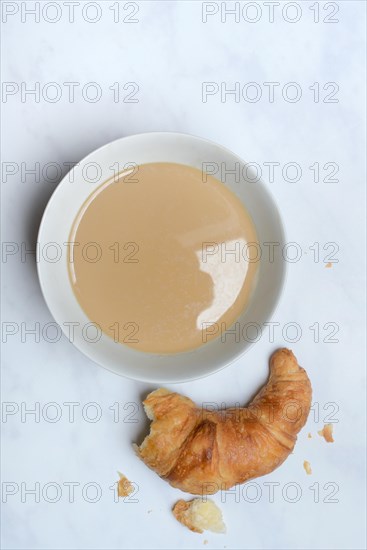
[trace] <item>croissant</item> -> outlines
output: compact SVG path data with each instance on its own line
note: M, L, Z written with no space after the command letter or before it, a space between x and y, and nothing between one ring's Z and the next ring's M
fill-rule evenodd
M143 403L147 416L152 420L150 433L136 451L145 464L174 487L193 494L212 494L220 490L227 490L234 485L270 473L284 462L294 448L298 433L306 422L311 404L312 388L305 370L299 366L293 353L287 349L279 349L272 356L270 362L270 376L267 383L246 408L231 408L219 411L208 410L197 406L188 398L161 388L150 393Z

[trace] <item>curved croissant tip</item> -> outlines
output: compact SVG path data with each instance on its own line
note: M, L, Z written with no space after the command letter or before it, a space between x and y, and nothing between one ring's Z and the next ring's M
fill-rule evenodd
M272 354L272 358L276 358L277 356L281 356L289 358L294 356L293 352L290 349L286 348L279 348Z
M300 369L296 358L292 351L286 348L280 348L273 353L270 360L270 365L272 369L281 369L279 370L285 369L289 372Z

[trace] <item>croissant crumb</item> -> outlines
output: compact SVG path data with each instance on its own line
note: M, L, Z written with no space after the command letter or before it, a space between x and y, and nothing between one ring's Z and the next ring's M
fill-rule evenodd
M130 495L133 492L134 488L131 482L120 472L118 472L119 478L120 478L118 482L118 497L126 497Z
M333 435L332 437L333 431L333 425L331 424L326 424L322 430L317 432L319 435L324 438L326 442L334 442Z
M227 490L236 485L269 473L281 465L293 451L299 432L306 422L311 405L312 389L306 371L298 365L296 358L290 350L283 348L275 352L271 358L269 380L247 407L226 409L219 411L204 409L198 406L190 399L177 393L161 388L150 393L143 403L147 416L152 420L149 434L140 446L135 448L138 455L148 466L174 487L194 495L213 494L220 490Z
M172 511L177 520L191 530L198 533L203 533L204 530L208 530L217 533L225 533L226 528L222 518L222 514L220 510L213 501L208 499L205 501L197 498L187 502L181 499L175 505Z
M311 467L310 462L309 462L305 460L303 464L305 470L307 475L311 475L312 474L312 470Z

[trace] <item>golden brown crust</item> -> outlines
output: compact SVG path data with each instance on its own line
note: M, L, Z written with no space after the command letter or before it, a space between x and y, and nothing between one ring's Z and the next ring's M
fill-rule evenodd
M142 460L159 475L168 480L172 486L193 494L212 494L222 489L226 490L234 485L269 473L282 464L294 448L298 433L304 425L308 417L311 401L311 385L305 370L299 366L292 352L286 349L281 349L273 354L270 363L270 376L268 382L260 391L247 408L227 409L223 411L210 411L197 407L191 400L176 393L160 389L150 393L144 403L148 416L153 419L150 434L138 449L138 453Z
M164 476L169 473L172 468L172 464L177 462L181 447L197 423L197 409L195 404L191 400L176 393L173 393L163 389L158 389L149 394L143 403L148 416L153 419L149 436L144 441L138 449L138 454L148 466L157 472L160 476Z

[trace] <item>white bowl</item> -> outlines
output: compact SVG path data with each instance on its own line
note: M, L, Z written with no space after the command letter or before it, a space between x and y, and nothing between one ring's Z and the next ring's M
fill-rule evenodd
M263 324L270 319L281 293L285 276L285 263L281 254L275 254L273 262L268 247L262 243L276 242L278 253L285 243L284 232L278 210L272 198L262 182L257 180L245 162L228 150L210 141L189 135L176 133L154 132L121 138L100 148L86 157L65 176L49 200L40 225L38 240L38 273L43 294L52 315L73 344L93 361L118 374L131 378L158 384L181 382L209 375L228 365L247 350L258 338L258 327L263 328ZM74 220L81 206L94 190L113 175L118 161L120 170L128 163L143 164L153 162L169 162L186 164L203 170L203 162L208 172L219 171L214 176L225 183L244 203L255 224L262 252L258 275L258 281L249 305L238 320L236 333L229 333L194 350L173 355L160 355L144 353L115 342L107 336L96 331L77 301L69 281L67 261L67 245ZM236 168L236 175L224 171Z

